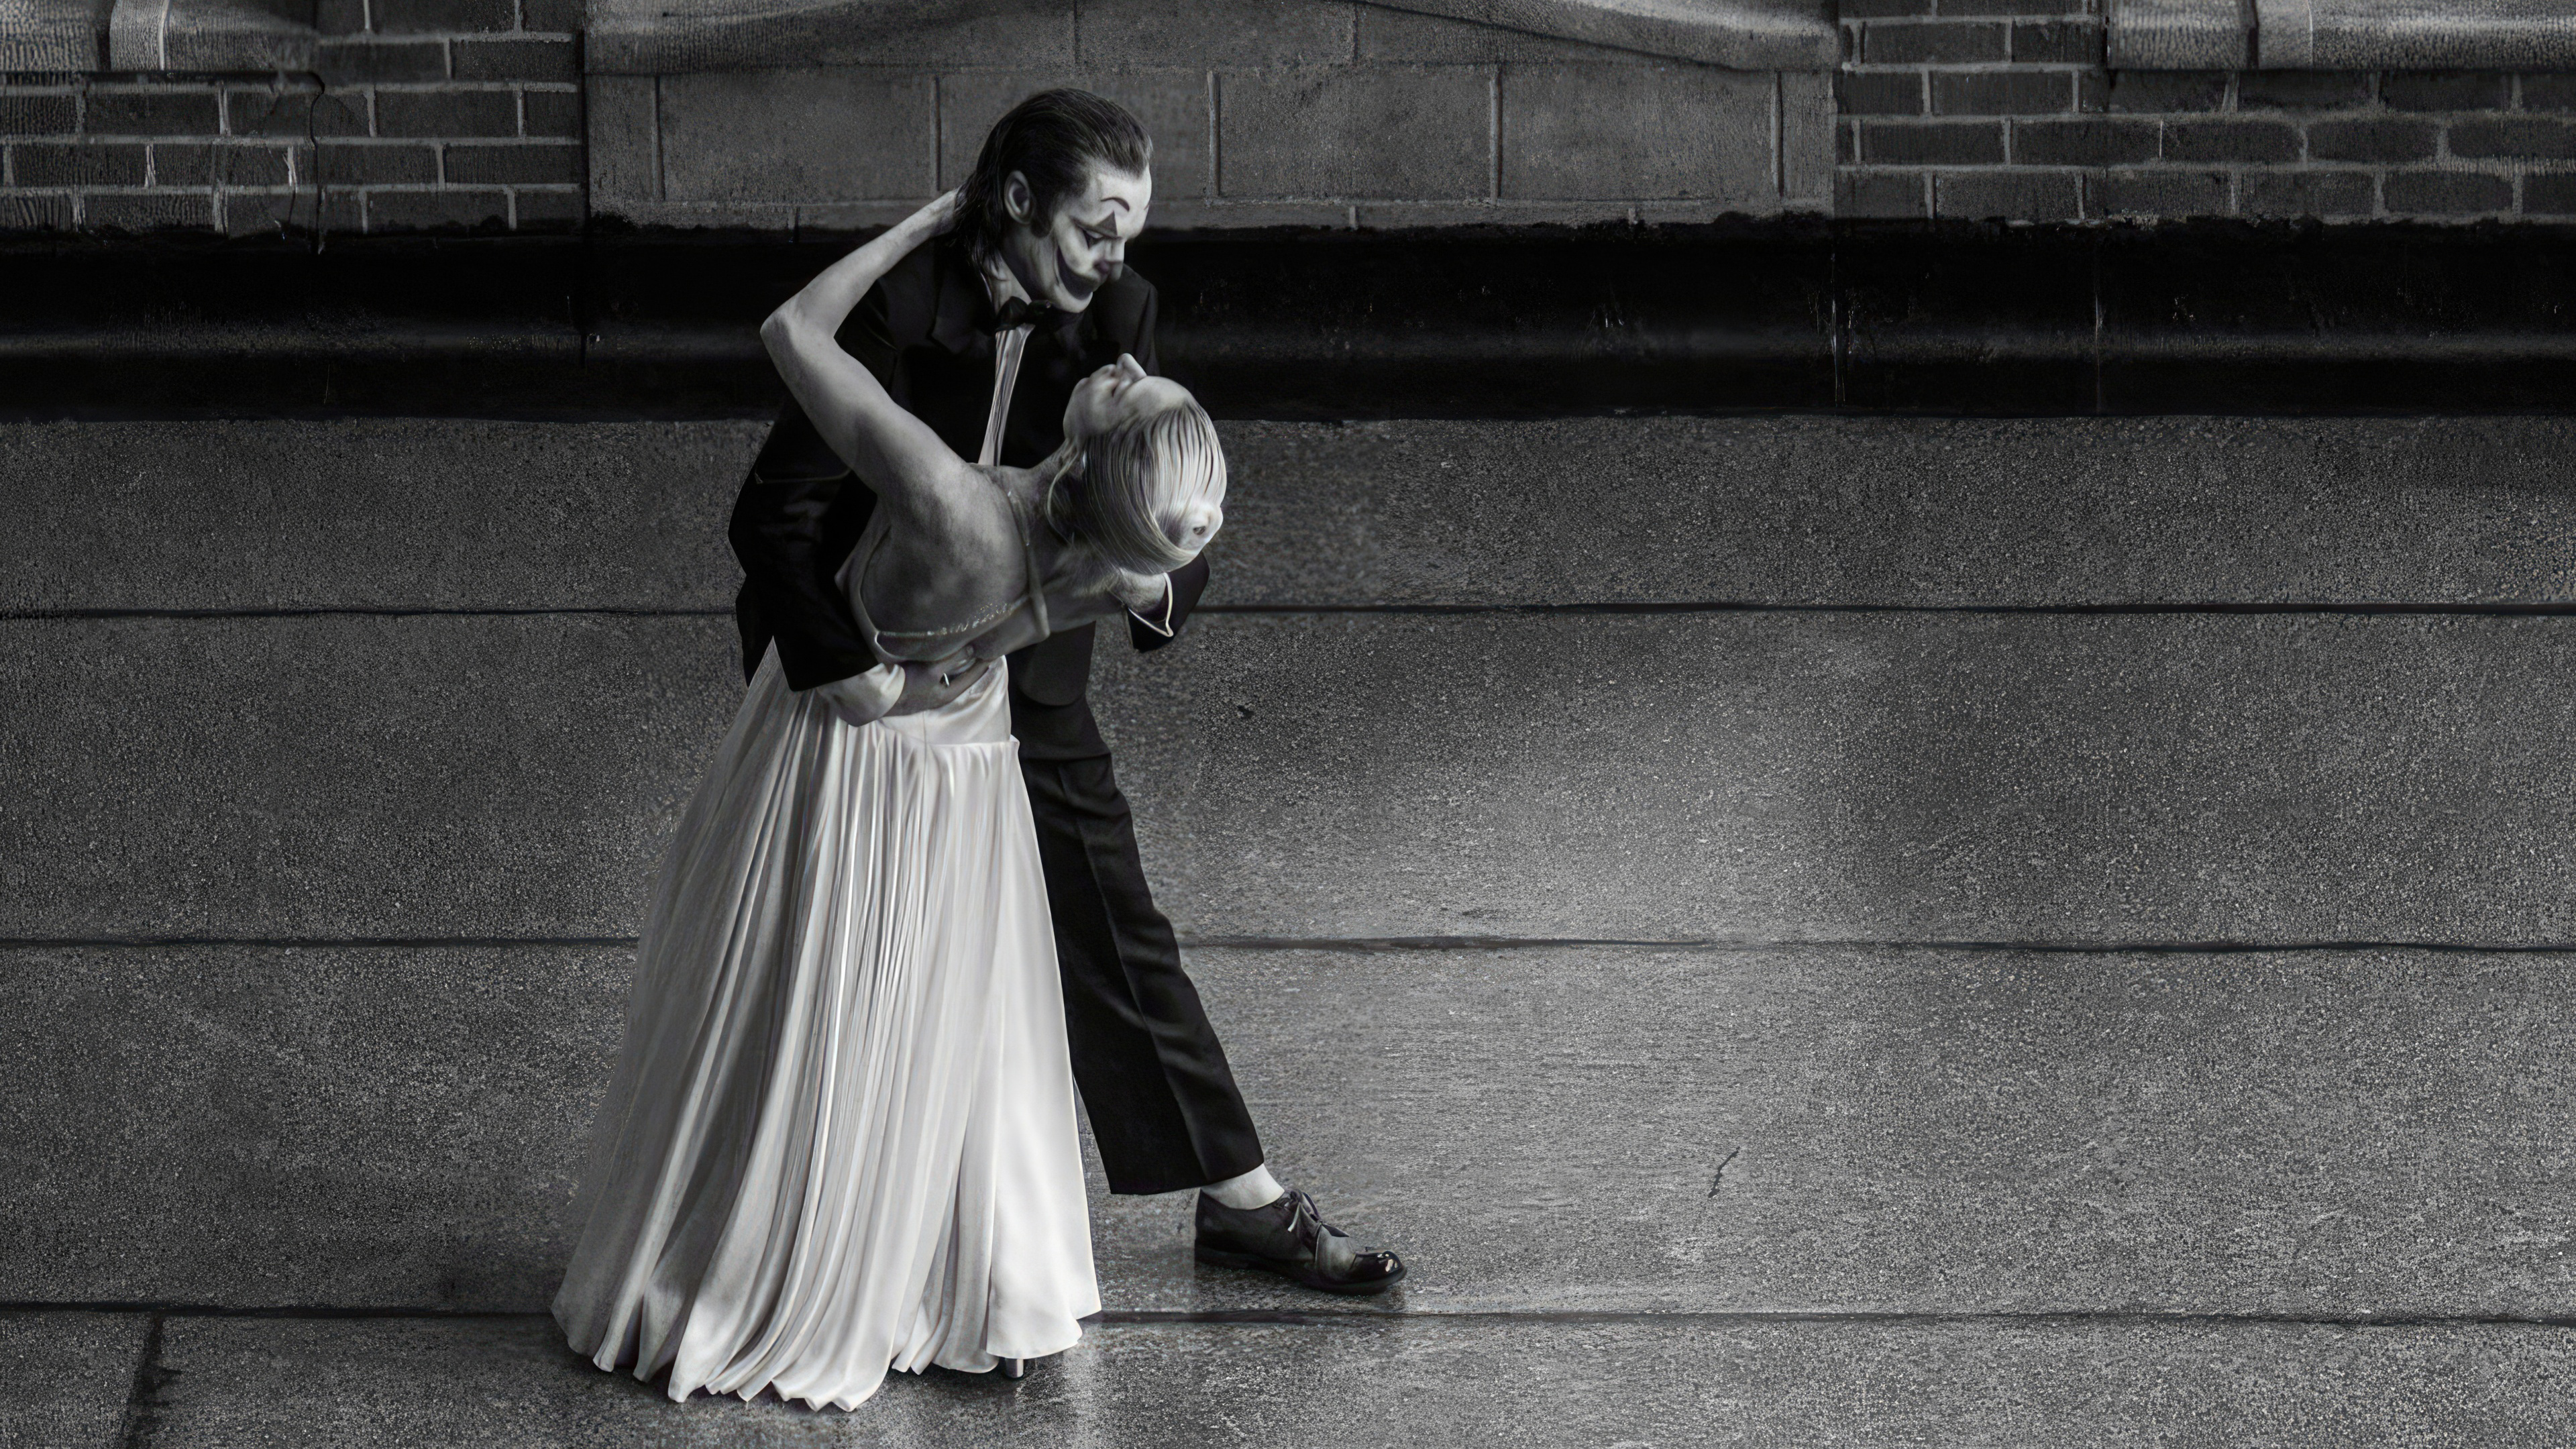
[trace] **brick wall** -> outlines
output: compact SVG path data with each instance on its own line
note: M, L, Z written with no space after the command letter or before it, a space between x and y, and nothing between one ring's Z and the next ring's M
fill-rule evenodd
M1847 59L1840 80L1836 212L1842 216L1996 218L2040 220L2186 217L2459 220L2576 215L2576 75L2475 72L2112 72L2105 67L2101 0L1841 0Z
M0 83L0 228L142 231L174 227L245 235L288 228L308 232L400 231L425 228L538 229L577 226L585 216L577 0L321 0L323 38L316 72L290 75L140 76L8 75Z

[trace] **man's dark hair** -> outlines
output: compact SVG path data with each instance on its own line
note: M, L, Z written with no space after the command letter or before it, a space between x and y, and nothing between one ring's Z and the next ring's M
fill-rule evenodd
M1012 220L1004 204L1004 184L1014 171L1024 176L1032 193L1033 215L1041 227L1070 196L1083 188L1092 167L1142 175L1151 163L1152 140L1135 116L1117 103L1080 89L1058 88L1031 95L999 120L987 135L973 171L960 188L958 215L968 248L980 260L994 253Z

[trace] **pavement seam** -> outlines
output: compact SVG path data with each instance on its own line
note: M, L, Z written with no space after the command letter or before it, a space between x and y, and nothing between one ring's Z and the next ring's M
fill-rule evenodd
M2196 616L2433 617L2557 618L2576 616L2576 600L2463 602L2190 601L2027 604L1804 603L1717 600L1560 603L1200 603L1195 614L1255 617L1317 617L1355 615L1420 616L1644 617L1721 614L2136 617ZM269 607L0 609L0 622L301 619L306 618L444 618L581 617L701 619L733 617L732 607L676 608L629 606L480 607L404 605L336 605L300 607Z
M118 621L123 620L226 620L358 617L375 618L445 618L598 617L659 619L666 618L730 618L734 612L730 607L693 609L647 608L612 606L510 607L319 606L280 608L99 608L0 610L0 622Z
M1976 1326L2293 1327L2375 1329L2530 1328L2576 1330L2576 1314L2313 1314L2129 1309L1950 1311L1852 1310L1437 1310L1250 1308L1203 1310L1108 1310L1083 1320L1102 1327L1172 1325L1330 1327L1395 1323L1506 1327L1533 1324L1683 1324L1714 1327L1780 1325ZM152 1317L128 1410L130 1445L133 1424L157 1411L156 1393L171 1375L159 1365L164 1321L171 1317L309 1322L356 1321L540 1321L552 1318L546 1312L408 1307L253 1306L95 1302L0 1302L0 1315L151 1313Z
M2080 942L1996 938L1642 938L1443 936L1399 937L1317 937L1209 936L1179 938L1184 948L1254 951L1329 951L1367 953L1422 951L1604 948L1716 953L1822 949L1979 954L2156 955L2330 954L2376 951L2404 951L2450 954L2564 954L2576 950L2576 941L2490 943L2392 939L2147 939Z
M1638 615L1642 616L1750 613L1817 614L2036 615L2255 615L2461 616L2562 617L2576 615L2576 601L2389 601L2367 602L2301 601L2158 601L2030 604L1808 603L1717 601L1632 601L1580 603L1416 603L1382 602L1331 604L1200 603L1194 614L1285 615L1385 614L1394 615Z
M1183 949L1259 952L1334 952L1368 954L1416 952L1605 949L1717 954L1817 950L1975 954L2120 955L2297 955L2403 951L2447 955L2576 955L2576 941L2470 942L2395 939L2148 939L2083 942L2011 939L1726 938L1643 938L1440 936L1332 937L1184 936L1176 940ZM84 937L0 937L0 950L268 949L273 950L430 949L633 949L640 942L631 936L277 937L120 935Z

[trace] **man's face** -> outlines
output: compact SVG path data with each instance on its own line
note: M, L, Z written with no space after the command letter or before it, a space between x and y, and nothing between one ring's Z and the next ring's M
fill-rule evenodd
M1002 242L1006 263L1032 300L1070 312L1085 311L1099 288L1122 273L1126 244L1142 230L1153 191L1150 173L1127 173L1091 166L1084 188L1069 195L1051 216L1037 216L1025 178L1015 172L1005 181L1004 203L1014 221Z

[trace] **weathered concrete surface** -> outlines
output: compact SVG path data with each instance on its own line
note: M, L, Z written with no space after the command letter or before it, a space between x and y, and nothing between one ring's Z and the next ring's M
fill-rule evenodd
M1655 616L1283 617L1208 619L1190 649L1139 660L1106 650L1104 702L1160 902L1192 933L1344 937L1429 934L1628 938L2135 941L2414 940L2535 943L2576 939L2576 863L2569 854L2576 632L2549 618L1695 614Z
M1098 692L1160 900L1187 934L1334 938L1466 934L1565 938L2550 943L2576 940L2576 621L2559 618L1712 613L1634 616L1212 616L1153 657L1106 647ZM705 618L342 618L0 621L0 934L18 939L591 936L632 934L663 840L739 698L730 621Z
M1400 1311L2166 1311L2314 1316L2564 1316L2576 1310L2570 1215L2576 956L2378 952L2199 957L1806 949L1739 953L1618 949L1357 953L1196 951L1191 962L1279 1171L1360 1236L1407 1252L1414 1274L1389 1305ZM29 1063L0 1104L0 1128L26 1164L0 1200L0 1293L12 1299L542 1309L567 1246L559 1226L621 1025L626 970L620 953L562 950L196 950L0 952L0 1058ZM1095 1244L1106 1304L1114 1311L1318 1307L1311 1295L1188 1261L1187 1196L1109 1200L1094 1172Z
M50 1311L0 1311L0 1363L9 1366L9 1383L0 1397L0 1445L8 1449L120 1449L126 1442L122 1425L148 1327L144 1316Z
M0 1298L37 1301L543 1307L566 1248L558 1219L570 1200L622 1021L631 952L621 949L547 947L494 950L213 948L186 951L0 951L11 1091L0 1097L0 1131L27 1156L0 1189L8 1226L0 1255Z
M1220 604L1707 602L2015 606L2228 602L2568 602L2576 589L2576 423L2563 419L2176 419L1631 418L1521 422L1224 423L1233 481L1208 601ZM0 612L74 608L728 608L740 577L720 530L766 424L751 422L575 424L356 419L333 422L0 425L0 499L21 525L0 537Z
M0 612L77 609L458 608L728 609L741 578L721 531L766 425L755 423L535 424L445 420L368 420L15 425L0 428L0 496L13 525L0 535Z
M162 1449L253 1443L274 1446L690 1446L863 1444L925 1449L1003 1444L1148 1449L1236 1442L1375 1449L1388 1445L2044 1445L2559 1445L2576 1429L2576 1338L2567 1329L2471 1326L2395 1330L2195 1324L1475 1323L1366 1320L1325 1326L1103 1325L1014 1385L963 1375L896 1376L875 1399L848 1414L701 1396L675 1406L653 1389L574 1359L542 1319L320 1322L186 1319L170 1323L152 1443Z
M21 939L125 934L256 938L632 935L662 844L740 699L740 677L728 619L581 617L342 618L0 622L0 919L0 934Z
M1913 606L2243 602L2467 602L2576 599L2576 426L2543 419L2168 419L1661 419L1226 425L1232 481L1208 599L1259 604L1712 602Z

